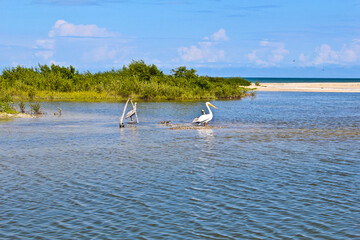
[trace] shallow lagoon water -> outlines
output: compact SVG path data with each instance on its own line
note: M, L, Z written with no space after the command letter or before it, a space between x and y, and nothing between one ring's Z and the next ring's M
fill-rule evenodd
M211 124L220 128L195 130L172 130L157 122L169 120L176 124L187 124L205 108L204 102L190 102L138 103L140 125L118 129L118 122L123 103L42 103L43 109L50 114L37 119L17 119L13 121L0 122L0 238L9 239L228 239L353 239L360 238L359 226L360 166L360 95L351 93L292 93L266 92L257 94L256 99L244 99L240 101L213 101L219 109L213 111L215 116ZM59 105L63 111L63 117L53 116Z

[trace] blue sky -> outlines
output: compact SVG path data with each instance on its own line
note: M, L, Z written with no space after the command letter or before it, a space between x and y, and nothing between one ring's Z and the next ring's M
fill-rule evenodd
M97 0L0 0L0 68L16 66L35 66L39 63L46 64L72 65L81 71L103 71L129 64L133 60L143 60L148 64L155 64L166 73L170 73L170 69L183 65L197 69L199 74L215 76L270 77L360 77L360 0L304 0L300 1L276 0Z

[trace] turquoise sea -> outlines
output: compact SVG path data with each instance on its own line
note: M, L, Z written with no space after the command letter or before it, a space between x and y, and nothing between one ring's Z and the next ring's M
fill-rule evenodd
M350 93L258 92L256 98L231 101L212 101L220 109L214 110L214 118L209 124L213 129L174 130L158 123L165 120L177 124L188 124L205 109L205 102L146 102L138 103L139 124L119 129L118 123L124 103L76 103L54 102L42 103L42 109L49 114L39 118L0 121L0 239L360 239L360 175L360 93ZM53 115L60 106L63 113L61 117Z

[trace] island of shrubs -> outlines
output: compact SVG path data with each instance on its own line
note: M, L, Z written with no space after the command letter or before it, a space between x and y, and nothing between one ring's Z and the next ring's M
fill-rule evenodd
M138 100L192 100L229 98L239 98L249 95L248 90L243 86L249 86L251 82L239 77L225 78L221 77L199 76L194 69L187 69L184 65L171 70L171 74L165 74L154 65L148 65L141 61L133 61L128 65L121 68L103 72L93 73L88 71L81 73L72 66L65 67L52 64L51 66L39 64L37 67L24 67L20 66L9 68L5 68L0 76L0 89L1 99L8 102L13 100L20 101L40 101L44 100L77 101L121 101L131 97ZM3 104L1 108L7 108L7 104Z

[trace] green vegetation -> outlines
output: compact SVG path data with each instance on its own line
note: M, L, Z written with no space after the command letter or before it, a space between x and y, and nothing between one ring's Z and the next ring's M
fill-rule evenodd
M14 103L12 98L9 94L3 93L1 91L0 96L0 113L4 113L2 112L9 113L17 113L14 108L13 105Z
M40 103L37 102L35 103L30 104L31 112L32 113L37 114L41 114L40 107L41 109L41 107Z
M166 75L154 65L148 65L141 61L133 61L128 65L120 69L103 72L93 73L88 72L80 73L72 66L62 67L54 64L50 66L40 64L36 67L23 67L19 66L10 68L5 68L0 77L0 88L8 95L19 101L34 101L49 100L72 101L120 101L130 97L134 99L155 100L188 100L205 99L228 98L240 98L248 95L247 89L239 86L249 86L250 82L239 77L229 78L202 76L197 75L195 69L188 69L184 66L172 69L172 75Z
M20 109L21 114L22 113L25 113L25 103L23 102L19 102L18 105Z

